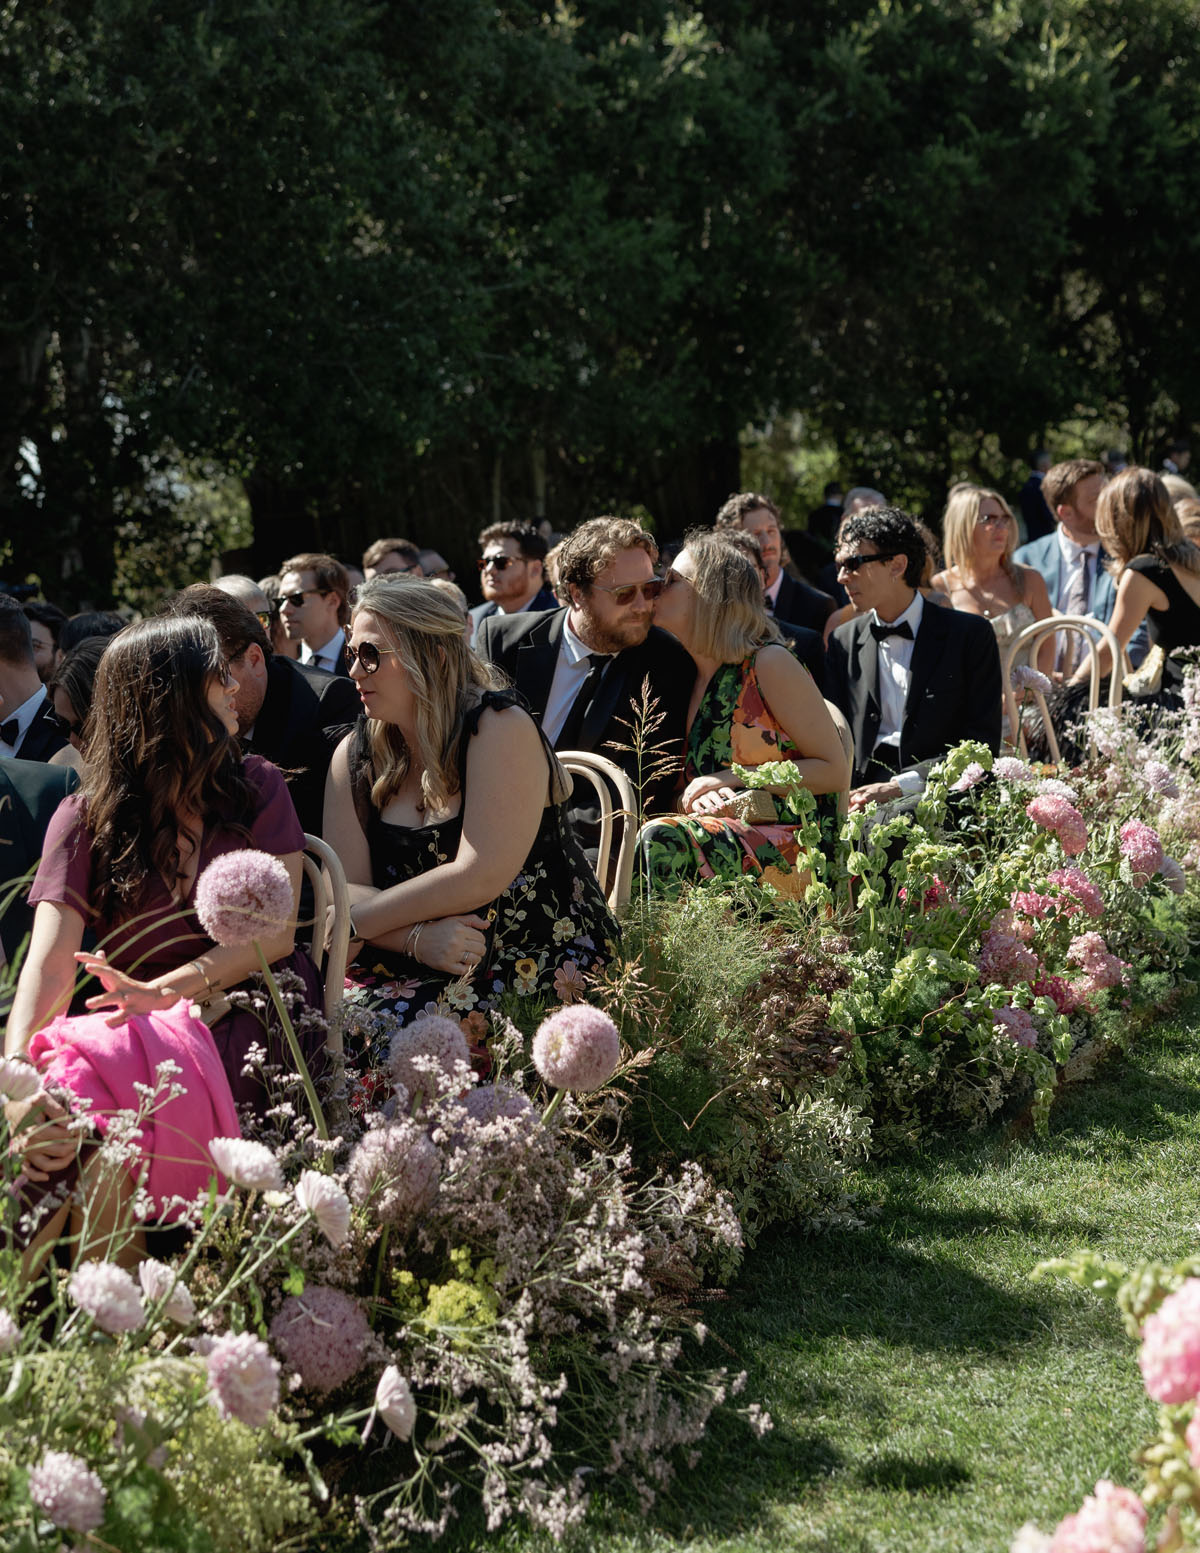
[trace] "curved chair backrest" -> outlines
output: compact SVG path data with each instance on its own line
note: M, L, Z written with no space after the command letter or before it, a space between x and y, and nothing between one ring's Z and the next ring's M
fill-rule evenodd
M350 935L350 901L346 876L339 858L330 846L317 836L307 833L302 858L305 874L312 887L314 902L314 928L311 954L319 970L323 968L325 989L324 1012L329 1024L327 1050L340 1055L342 1051L341 1023L335 1016L342 1006ZM326 940L330 904L333 908L327 951Z
M622 821L616 866L607 898L612 911L620 913L630 898L638 807L630 779L623 770L607 757L585 751L557 751L558 759L574 778L581 777L591 783L601 807L600 832L596 871L602 886L608 876L615 820Z
M1038 650L1046 637L1060 633L1082 636L1089 651L1097 640L1108 645L1113 670L1110 675L1108 704L1112 709L1120 705L1123 691L1122 673L1123 653L1110 626L1090 616L1060 615L1036 621L1023 629L1011 642L1004 656L1002 673L1004 704L1010 730L1020 730L1016 742L1021 755L1028 752L1020 722L1016 696L1011 683L1013 667L1018 657L1026 653L1028 662L1035 663ZM1043 693L1031 686L1030 692L1042 718L1051 757L1056 765L1061 763L1061 754L1053 724ZM1088 711L1099 708L1101 680L1096 653L1090 651L1090 677Z
M854 763L854 742L853 733L847 720L841 710L832 702L825 700L825 705L838 732L846 759L849 773L846 786L838 793L838 813L847 812L849 795Z

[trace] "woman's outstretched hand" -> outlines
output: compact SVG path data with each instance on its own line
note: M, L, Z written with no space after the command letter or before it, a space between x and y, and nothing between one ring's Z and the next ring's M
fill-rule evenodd
M164 1011L179 1001L181 993L133 978L109 964L103 949L92 952L77 950L75 957L85 971L99 980L105 991L86 1000L86 1008L98 1012L109 1007L116 1011L106 1022L110 1028L116 1028L132 1016Z

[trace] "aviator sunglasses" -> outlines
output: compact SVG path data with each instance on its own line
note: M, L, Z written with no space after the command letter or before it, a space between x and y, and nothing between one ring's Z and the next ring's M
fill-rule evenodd
M345 652L349 669L358 664L365 675L372 675L379 669L382 654L398 652L398 649L387 647L381 648L371 642L363 642L356 647L348 643L345 648Z
M630 604L637 595L643 595L648 602L654 602L662 593L666 584L662 579L653 578L648 581L614 586L591 585L598 590L609 593L617 607L624 607Z

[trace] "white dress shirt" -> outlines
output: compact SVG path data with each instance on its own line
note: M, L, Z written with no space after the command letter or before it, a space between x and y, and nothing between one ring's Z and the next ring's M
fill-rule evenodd
M543 732L553 747L562 730L570 710L590 671L593 652L571 629L569 612L564 619L562 640L542 722Z
M39 686L38 690L11 713L6 709L0 709L0 722L8 722L15 719L17 724L17 733L14 741L10 743L0 740L0 759L14 759L19 753L20 747L29 728L43 702L48 698L45 686Z
M331 672L338 672L337 666L346 638L344 630L340 627L334 636L318 650L312 651L306 643L302 643L300 661Z
M878 685L881 711L876 744L889 744L899 748L911 675L911 665L916 638L923 616L925 602L919 590L905 611L894 620L886 623L896 625L907 622L912 632L912 639L902 636L888 636L878 641ZM905 797L921 792L926 784L919 772L898 772L894 779ZM876 611L872 611L872 622L882 623Z

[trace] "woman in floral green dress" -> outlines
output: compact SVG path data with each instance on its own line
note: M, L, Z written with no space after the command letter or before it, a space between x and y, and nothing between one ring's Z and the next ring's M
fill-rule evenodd
M757 875L788 895L800 896L808 879L795 866L802 851L796 818L787 819L789 789L799 786L820 797L817 816L828 825L836 814L836 794L848 781L847 765L839 735L812 677L782 644L780 633L764 607L761 584L752 562L715 532L691 533L670 571L656 608L655 623L676 636L697 664L697 677L690 705L686 765L678 815L655 817L640 832L640 866L655 892L675 896L684 884L702 878ZM731 768L761 766L771 762L789 762L792 768L768 788L781 812L776 822L737 819L726 813L737 792L747 785Z

